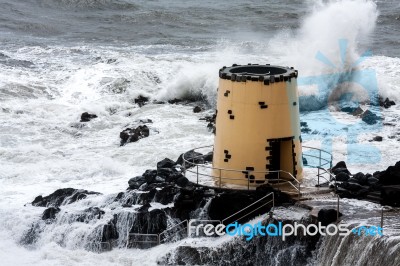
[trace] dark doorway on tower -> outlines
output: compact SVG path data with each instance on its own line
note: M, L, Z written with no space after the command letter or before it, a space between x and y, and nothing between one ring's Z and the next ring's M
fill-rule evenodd
M296 155L294 151L295 146L293 141L294 137L288 137L286 138L267 139L267 142L269 145L266 150L267 150L267 160L266 169L271 172L266 175L266 179L277 179L278 177L281 179L291 180L292 179L288 173L292 174L295 178L297 173L295 169L296 163Z

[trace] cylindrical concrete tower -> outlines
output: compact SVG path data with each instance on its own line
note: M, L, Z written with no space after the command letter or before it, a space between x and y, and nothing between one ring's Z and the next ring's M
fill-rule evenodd
M274 179L279 178L289 180L293 179L288 172L301 181L303 172L302 165L302 155L300 129L297 77L298 72L292 68L266 65L248 65L224 67L218 72L220 76L217 103L216 133L214 147L213 168L213 176L218 180L222 176L222 182L243 185L248 185L248 180L251 185L260 185L268 182L268 179Z

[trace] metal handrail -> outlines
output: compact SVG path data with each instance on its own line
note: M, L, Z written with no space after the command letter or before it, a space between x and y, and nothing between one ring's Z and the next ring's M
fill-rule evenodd
M281 174L279 173L284 173L290 176L298 185L298 187L292 186L298 191L299 197L300 195L300 181L295 178L291 173L283 170L261 171L242 170L225 168L220 168L204 165L206 164L201 164L201 168L202 167L214 170L219 170L220 174L218 177L210 175L202 174L198 171L199 164L195 163L195 160L201 158L203 155L196 156L191 158L192 162L188 160L185 158L185 154L182 156L184 164L183 166L185 170L186 171L196 174L196 184L199 184L199 175L208 176L215 178L219 178L219 187L221 187L222 180L244 180L241 178L234 178L222 177L221 173L222 171L231 172L241 172L239 173L245 172L258 174L276 173ZM186 168L186 164L188 164L192 166L196 166L196 171L191 171ZM207 145L209 146L204 146L191 150L192 151L193 151L204 148L210 148L214 146L212 145ZM248 178L247 183L248 191L250 188L250 181ZM265 181L265 179L254 179L251 181Z
M161 242L161 236L166 234L166 233L179 226L180 226L185 223L188 223L188 220L185 220L171 227L166 229L159 234L158 233L159 243Z
M183 221L171 227L166 229L160 233L158 234L131 233L128 233L128 238L126 246L127 249L130 243L157 243L157 245L161 244L163 242L167 239L171 238L172 237L167 237L161 240L161 236L166 234L165 233L185 223L188 223L188 219ZM203 220L197 219L194 221L201 222L217 222L221 224L222 224L227 220L244 211L272 195L272 199L266 202L257 208L251 211L244 214L244 215L237 219L235 221L239 220L247 216L263 207L272 202L272 206L271 210L275 208L275 201L274 192L271 192L254 202L222 220ZM156 237L157 240L145 240L141 241L137 240L133 241L130 241L130 236L137 236ZM181 231L185 229L186 228L182 228L177 231ZM187 236L189 236L189 232L187 230Z
M153 234L135 233L128 233L128 238L127 242L126 247L127 249L129 245L131 243L157 243L158 246L159 242L159 234ZM156 237L157 240L154 241L150 240L146 240L142 241L136 240L131 242L130 240L130 236L141 236L152 237Z
M271 195L272 195L273 209L274 207L274 193L272 192L270 193L258 200L249 205L233 214L227 217L221 221L222 223L226 220L230 218L247 209L257 203L270 196Z
M199 185L199 176L207 176L219 179L219 186L220 188L223 180L244 180L241 178L236 178L222 177L222 171L229 172L243 172L259 174L263 174L278 173L278 180L280 180L280 174L283 173L288 175L291 179L288 183L298 192L299 198L301 194L301 185L300 181L289 172L283 170L261 171L257 171L243 170L224 168L220 168L209 166L205 164L201 164L195 163L196 160L201 158L204 155L194 156L189 160L185 158L185 152L182 157L183 159L183 167L186 174L186 170L191 173L196 174L196 184ZM324 178L328 183L329 181L322 175L326 173L330 176L330 180L335 180L335 188L336 184L335 176L331 173L325 168L328 164L330 169L332 166L332 161L333 157L331 153L321 149L308 146L302 146L303 148L315 150L319 151L319 156L311 155L302 153L304 157L310 157L319 159L319 164L316 166L310 165L306 165L318 169L318 173L317 175L318 181L317 186L320 186L320 177ZM216 176L199 173L199 166L210 169L219 171L219 176ZM203 146L190 150L193 151L205 148L213 148L213 145L206 145L208 146ZM196 171L189 170L189 166L196 166ZM250 183L250 179L247 179L247 189L250 190ZM265 181L265 179L253 179L252 181L256 183L256 181ZM321 154L325 154L329 156L329 158L324 158ZM295 182L297 186L294 185L291 181ZM186 168L186 164L190 165ZM322 170L324 173L320 174Z

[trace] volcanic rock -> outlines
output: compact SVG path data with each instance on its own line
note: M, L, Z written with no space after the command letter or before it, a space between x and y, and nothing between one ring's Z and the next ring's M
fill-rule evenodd
M41 195L36 197L32 203L33 206L46 207L58 207L62 205L70 204L74 202L79 200L84 199L89 195L100 195L101 193L84 190L80 189L69 188L65 188L63 189L59 189L47 196L43 197Z
M98 115L92 114L87 113L89 112L83 112L85 113L82 113L80 122L88 122L93 119L98 117L96 116Z

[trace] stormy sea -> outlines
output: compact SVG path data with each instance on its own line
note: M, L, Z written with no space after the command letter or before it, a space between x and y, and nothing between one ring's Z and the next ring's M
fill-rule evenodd
M395 233L378 239L329 237L316 239L294 239L284 243L269 239L259 239L249 243L239 237L201 238L186 238L149 248L127 247L127 237L130 232L160 232L186 219L195 217L206 218L219 216L212 193L206 190L202 199L193 198L194 207L186 207L185 212L176 211L177 203L184 205L183 195L176 187L146 189L128 180L156 167L166 158L177 160L181 154L198 147L213 144L214 136L208 120L215 112L219 68L236 64L268 64L293 67L299 71L298 80L303 143L333 153L333 162L345 161L351 173L372 173L384 170L400 161L400 3L396 0L364 0L206 1L81 0L1 0L0 8L0 265L204 265L400 265L400 237ZM380 204L352 199L342 199L349 213L356 214L380 211ZM298 206L287 209L277 206L276 213L286 219L301 220L305 211ZM138 127L144 129L138 140L131 143L122 143L124 129ZM56 203L45 196L64 188L72 188ZM370 111L367 118L352 114L358 108ZM309 175L304 178L305 184L315 185L315 176ZM389 223L400 224L400 218L393 216ZM101 249L104 242L108 243L107 251ZM358 221L370 218L358 216Z

